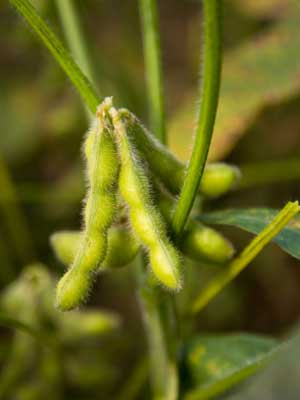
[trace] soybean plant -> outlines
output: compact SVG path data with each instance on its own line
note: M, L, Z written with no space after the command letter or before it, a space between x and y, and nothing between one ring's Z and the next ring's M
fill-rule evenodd
M223 392L228 386L228 381L233 381L255 369L247 362L244 369L237 370L230 365L232 361L215 366L216 357L213 358L214 371L224 371L230 366L226 381L212 384L212 392L204 380L208 370L211 376L211 363L198 365L204 392L197 390L184 394L186 388L180 385L178 372L180 332L177 326L174 293L184 286L184 256L207 263L220 264L220 271L193 302L189 311L193 314L203 309L229 282L236 277L271 240L277 236L286 225L300 210L298 202L289 203L233 261L234 247L221 233L202 224L191 216L196 197L213 198L225 194L237 184L240 172L236 167L222 163L206 164L212 136L218 103L221 77L222 45L222 0L203 0L204 32L203 66L201 98L196 127L195 141L190 160L187 165L179 161L165 146L165 116L163 92L157 5L155 0L140 0L141 19L143 24L145 54L151 121L151 134L129 110L115 108L111 98L101 99L85 75L28 0L8 0L20 12L47 47L79 92L90 114L95 117L84 144L88 188L83 213L83 228L81 232L60 232L52 236L51 243L59 259L70 267L57 285L56 303L60 310L66 311L77 307L88 297L95 274L100 271L125 265L134 260L139 251L148 255L151 273L156 279L147 279L149 273L143 260L134 271L136 275L141 274L143 279L136 279L141 309L148 337L153 394L153 398L169 400L201 398L205 399ZM195 353L202 359L207 349L201 345ZM174 292L165 294L159 285ZM77 48L74 40L70 47ZM195 354L191 354L192 363L195 359ZM79 51L80 58L86 51ZM125 212L122 202L126 204ZM235 375L230 375L234 369Z

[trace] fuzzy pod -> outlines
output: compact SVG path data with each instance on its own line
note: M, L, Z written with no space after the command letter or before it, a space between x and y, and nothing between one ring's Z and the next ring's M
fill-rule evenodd
M193 219L189 219L185 230L178 245L183 254L196 261L202 261L207 263L220 264L225 264L231 259L234 254L234 248L230 241L217 231ZM161 193L159 195L159 207L163 215L168 223L171 224L171 217L174 203L170 197Z
M126 129L135 142L136 145L143 154L150 166L152 171L168 190L171 193L175 195L179 194L185 178L186 165L180 161L162 144L153 136L131 112L125 109L120 109L120 113L126 125ZM206 166L199 188L199 192L206 197L212 198L221 196L231 190L237 183L240 177L240 172L237 167L223 163L211 163Z
M192 259L196 261L200 260L204 262L216 264L225 264L234 256L234 248L230 241L224 237L221 233L194 220L191 220L188 224L182 238L180 248L182 252Z
M122 196L129 207L130 215L130 220L133 230L139 239L148 250L151 268L155 276L162 284L171 289L178 290L181 286L181 262L179 254L168 238L165 224L159 210L155 207L152 199L150 182L145 167L142 163L140 155L135 147L131 136L127 134L126 124L122 115L116 110L112 108L110 112L115 129L121 166L119 180L119 189Z
M121 227L112 227L109 232L108 237L108 248L107 255L102 265L102 268L105 269L117 268L128 265L130 263L135 259L140 248L140 245L138 241L135 236L129 228L120 226Z
M50 239L50 243L53 250L56 256L59 261L66 265L71 265L74 260L80 244L82 236L82 232L78 231L61 231L55 233L51 235Z
M85 301L89 294L90 289L92 285L93 281L92 277L90 273L83 273L72 268L67 271L59 281L57 285L56 302L58 308L63 311L67 311L78 307L81 303Z
M226 193L231 189L235 187L239 180L241 175L240 170L235 166L229 165L225 163L212 163L207 165L204 172L201 182L200 190L206 196L210 198L216 198Z
M118 178L119 162L113 135L113 128L107 115L107 111L111 105L111 99L106 99L98 108L96 116L96 122L93 123L92 128L87 137L85 148L89 148L86 161L87 167L87 179L89 187L83 215L84 221L84 230L73 262L70 268L58 283L56 300L58 308L65 311L76 307L82 303L86 298L93 281L93 276L105 258L107 253L107 242L108 230L114 220L116 208L116 190Z
M109 229L108 233L107 254L100 267L101 270L104 269L118 268L127 265L134 260L139 250L140 246L136 238L133 234L130 229L124 226L114 226ZM65 265L69 265L73 262L82 238L82 232L78 231L61 231L52 235L50 239L52 247L58 259Z

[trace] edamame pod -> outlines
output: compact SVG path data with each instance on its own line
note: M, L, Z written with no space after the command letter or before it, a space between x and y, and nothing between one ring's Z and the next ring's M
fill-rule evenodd
M127 133L123 117L116 109L111 108L110 113L114 125L121 164L119 180L119 189L123 198L128 205L130 210L130 221L133 229L137 236L149 252L150 264L153 272L156 277L162 284L171 289L178 290L181 286L180 266L181 262L179 254L167 237L166 227L162 217L159 211L154 205L151 194L151 189L148 176L142 163L140 155L135 147L131 137Z
M78 250L82 236L82 231L61 231L55 233L51 235L50 240L51 246L58 260L64 264L68 266L72 264L75 258L77 250Z
M186 228L178 245L182 253L194 260L217 264L224 264L230 260L234 253L234 249L230 241L226 239L223 235L214 229L208 227L193 219L190 219L187 224ZM170 225L173 206L173 202L171 198L161 193L159 194L159 206L162 213L166 220Z
M74 308L81 304L86 298L93 281L93 276L105 258L107 253L107 236L108 230L114 220L116 208L116 186L118 178L119 166L119 162L113 135L113 128L110 121L107 117L107 111L111 105L111 99L106 99L99 107L97 111L96 118L91 130L88 134L85 148L90 147L87 153L87 178L89 185L89 189L86 201L84 213L84 222L85 226L75 258L70 268L58 283L56 300L58 307L62 310L69 310Z
M123 109L119 111L126 125L126 128L130 136L132 136L137 146L143 154L151 167L152 171L168 190L171 193L175 195L179 194L184 181L186 166L180 161L144 127L140 121L128 110ZM238 167L223 163L213 163L207 165L204 172L199 189L200 193L207 197L213 198L223 195L235 186L240 176Z
M140 246L137 240L131 231L126 226L112 226L108 232L108 245L106 257L100 267L101 271L103 269L117 268L128 265L129 263L133 261L137 254ZM58 259L65 265L70 265L74 260L82 235L81 231L61 231L52 235L50 239L52 247Z

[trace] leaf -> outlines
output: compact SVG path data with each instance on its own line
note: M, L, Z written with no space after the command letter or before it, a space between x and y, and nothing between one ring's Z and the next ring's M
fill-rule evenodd
M243 251L228 264L228 267L221 271L214 277L212 279L201 292L195 300L192 306L192 312L199 312L234 279L244 270L263 249L272 239L278 235L283 229L300 211L300 207L298 201L293 202L288 202L286 205L256 237L245 247Z
M237 227L254 234L258 234L260 232L268 225L278 212L276 209L258 208L251 209L231 209L209 213L201 215L198 219L206 223L213 224L228 225ZM300 216L298 215L272 240L285 251L295 258L300 259Z
M196 337L189 342L186 348L185 357L185 372L193 388L185 394L184 400L209 399L214 397L218 394L222 393L254 373L267 362L277 347L276 341L270 338L257 336L246 334L238 334L236 335L204 336Z
M299 378L300 374L299 362L300 354L300 335L298 334L289 339L280 346L276 352L275 356L270 364L267 368L259 372L256 378L234 395L230 396L227 400L255 400L259 399L268 400L280 400L287 399L294 400L299 399L300 389L300 382ZM299 333L299 325L297 331Z
M269 29L243 43L226 54L223 67L221 93L213 141L210 153L210 160L223 159L232 149L245 132L247 128L264 107L279 103L298 93L300 86L300 59L297 55L300 47L300 8L296 1L290 0L289 13L282 18ZM187 151L183 151L182 147L187 150L187 136L190 132L191 141L195 118L196 93L188 94L171 121L170 126L171 144L174 144L175 137L178 144L174 149L178 148L180 157L187 158Z

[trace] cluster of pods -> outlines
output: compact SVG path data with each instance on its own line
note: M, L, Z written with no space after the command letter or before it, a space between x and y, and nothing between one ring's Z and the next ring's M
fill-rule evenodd
M199 261L217 264L224 264L229 261L234 252L231 243L218 232L191 218L188 222L181 238L174 244L172 238L171 219L176 196L180 191L185 175L185 166L164 146L160 143L147 131L136 117L126 109L115 109L111 98L106 98L99 106L93 124L86 137L84 148L86 163L88 189L84 207L82 231L62 231L52 235L51 242L58 258L70 267L58 283L56 299L57 305L60 309L66 311L77 307L85 300L92 286L95 274L102 270L124 266L133 261L141 248L148 255L150 270L158 283L172 290L179 290L182 286L182 263L183 255ZM215 197L222 195L235 185L240 174L236 167L221 163L214 163L206 167L199 191L200 196Z

